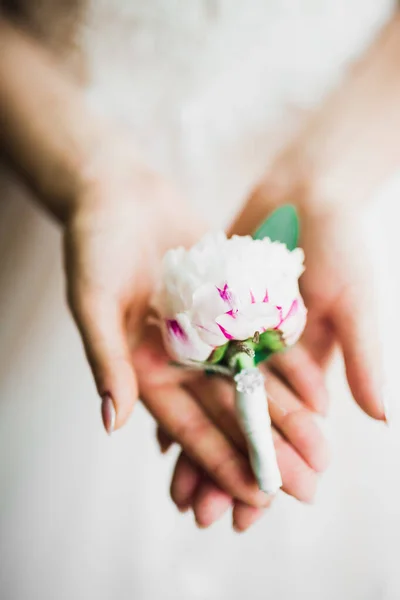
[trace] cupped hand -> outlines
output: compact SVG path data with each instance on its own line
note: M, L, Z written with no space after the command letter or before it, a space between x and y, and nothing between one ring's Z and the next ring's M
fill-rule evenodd
M117 167L105 163L100 175L88 181L65 223L65 260L69 303L78 324L102 402L103 421L108 432L121 427L128 417L139 394L164 431L181 446L191 464L204 471L204 480L224 491L221 498L236 498L246 506L256 507L268 505L270 499L258 489L244 451L244 442L233 415L231 386L227 382L184 371L170 365L169 357L165 353L158 329L145 323L150 299L157 283L160 260L166 249L172 246L192 244L203 231L202 226L187 210L174 191L158 176L119 156ZM304 500L310 500L315 486L314 472L307 462L321 467L324 459L315 452L312 441L303 449L301 439L293 440L304 454L305 460L282 437L281 442L282 470L288 474L285 485L290 493ZM296 422L308 421L307 412L296 417L284 416L300 408L288 390L281 416L277 405L275 420L284 420L288 438L299 438ZM280 396L280 382L276 379L276 394ZM181 506L187 504L187 496L181 500ZM317 446L319 435L317 431L315 437Z
M296 356L301 346L308 356L322 366L326 365L335 343L339 346L343 354L348 382L354 398L364 412L377 420L385 420L383 371L377 353L379 338L372 269L368 259L368 254L361 232L359 207L348 202L330 200L325 203L323 198L315 198L314 191L309 199L288 192L281 201L298 205L301 227L300 246L305 250L306 270L300 281L300 289L308 310L308 317L306 329L299 345L275 358L272 363L303 398L308 390L300 382L301 372L305 366ZM273 188L266 182L257 189L233 227L240 233L251 230L268 214L272 201ZM323 413L327 408L320 399L315 407Z
M382 374L376 356L376 341L379 337L375 319L376 315L371 283L371 275L359 230L357 215L342 203L307 202L296 194L289 192L281 198L281 203L298 203L301 222L301 245L305 251L306 271L300 281L301 291L309 311L306 329L300 342L294 347L274 357L269 364L270 374L267 382L272 420L276 432L275 441L279 465L283 476L283 489L298 498L305 499L288 483L297 477L312 495L315 486L298 466L300 458L314 473L326 466L326 445L312 423L312 411L326 415L328 408L328 399L322 375L336 343L343 352L349 385L356 401L367 414L376 419L385 420ZM177 506L192 507L198 522L204 526L211 525L232 505L235 529L243 531L262 515L263 511L238 500L213 482L183 452L177 462L172 482L172 496ZM276 206L276 189L267 179L255 191L232 227L232 232L244 235L253 232ZM276 421L276 407L288 412L280 421ZM159 432L160 441L167 448L168 440ZM282 443L287 453L282 456ZM288 422L292 428L288 433Z
M70 307L80 330L86 353L92 369L99 395L102 399L102 415L106 430L110 433L125 423L138 396L138 385L135 367L131 359L131 349L140 338L150 298L154 291L161 258L167 248L177 245L190 245L196 237L200 222L189 215L185 206L171 186L160 177L142 167L124 151L119 153L113 150L113 154L102 157L102 163L95 167L96 176L87 179L65 223L65 264L67 279L67 293Z
M163 350L159 331L153 327L149 327L142 343L132 355L138 376L141 398L159 425L159 439L162 449L166 450L172 442L177 442L182 450L175 471L171 487L172 498L181 511L193 506L198 524L208 526L234 503L235 523L239 526L235 515L239 510L239 518L254 518L258 508L270 505L271 498L259 490L251 470L246 451L245 441L237 423L234 406L234 392L232 382L218 376L201 374L174 366ZM270 399L270 413L273 424L279 466L282 474L284 491L304 502L312 502L317 482L317 472L324 470L328 461L328 450L324 439L313 418L313 414L280 379L276 374L270 371L267 375L267 388ZM319 369L315 368L311 375L312 383L316 389L323 389L323 380ZM313 405L312 391L308 401Z

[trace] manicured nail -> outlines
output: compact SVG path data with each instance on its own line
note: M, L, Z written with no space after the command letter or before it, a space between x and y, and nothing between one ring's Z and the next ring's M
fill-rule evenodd
M198 528L203 530L208 528L208 525L204 524L201 523L196 520L195 520L197 528Z
M157 438L157 442L161 453L164 454L167 452L168 448L163 440L162 441L158 435Z
M109 394L105 394L102 398L102 403L101 408L102 418L105 430L110 436L114 430L116 417L116 413L114 405L111 397Z
M389 390L387 385L385 385L383 389L382 397L382 401L385 419L384 419L387 426L390 426L392 418L391 409L390 395Z
M171 441L167 438L163 432L158 432L157 435L157 442L159 446L160 450L162 454L166 454L168 451L171 445Z

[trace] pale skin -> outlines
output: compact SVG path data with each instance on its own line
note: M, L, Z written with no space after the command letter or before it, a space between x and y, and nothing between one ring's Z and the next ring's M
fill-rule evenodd
M64 229L66 274L69 302L81 333L100 397L116 412L114 424L107 409L103 414L106 429L119 429L126 421L139 395L158 422L160 443L165 450L173 440L182 447L171 485L172 499L182 511L191 507L200 526L209 526L232 505L234 527L243 532L272 501L256 488L244 450L244 445L233 414L231 389L228 382L180 371L170 365L155 327L142 325L157 278L160 258L168 247L193 243L203 231L171 186L141 164L131 145L107 123L100 123L85 107L79 87L63 72L54 58L37 43L5 21L0 23L0 146L17 170L25 176L41 204L58 219ZM273 361L267 387L271 397L270 409L275 431L277 453L285 491L301 501L312 502L320 473L328 464L327 444L313 419L313 412L326 413L329 404L322 371L336 342L343 349L349 384L359 406L373 418L385 420L379 368L370 351L371 310L358 304L367 284L357 260L361 248L354 238L353 213L400 161L400 77L397 66L400 53L400 23L397 15L340 89L309 119L300 135L275 160L231 228L231 232L250 233L273 208L287 201L298 203L303 228L301 242L307 257L307 270L302 280L302 292L309 310L309 321L302 343ZM150 240L144 233L150 229L155 233Z

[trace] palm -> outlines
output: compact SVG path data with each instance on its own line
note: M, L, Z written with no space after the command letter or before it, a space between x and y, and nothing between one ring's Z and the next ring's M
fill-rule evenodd
M371 341L371 334L376 331L374 298L371 288L371 276L364 244L358 228L358 219L342 209L331 209L323 213L310 210L303 216L301 243L305 251L307 268L301 281L302 293L309 310L308 323L302 341L307 350L321 365L325 365L336 341L341 347L345 360L348 381L355 399L366 412L376 418L383 418L381 399L377 385L379 367L375 358Z
M337 335L334 327L333 316L337 300L351 278L349 262L350 253L344 247L343 243L346 239L345 235L340 236L341 229L336 221L334 215L315 216L311 214L302 219L302 231L300 243L305 252L306 260L306 270L301 280L301 291L308 310L308 316L306 328L301 341L313 358L322 366L326 365L332 351Z
M196 228L182 225L186 222L184 206L170 187L148 173L128 177L112 187L112 197L106 202L100 202L93 211L94 200L89 198L67 228L65 237L66 255L66 262L71 294L83 297L87 294L114 297L128 313L135 313L136 320L140 320L148 306L149 298L156 285L160 259L168 248L177 244L190 244L196 237ZM182 214L181 219L175 219L170 209L171 204Z
M162 431L161 435L179 443L183 451L180 462L188 461L200 478L199 468L203 470L202 479L207 480L208 487L217 485L230 504L234 498L249 505L258 506L264 495L258 491L247 459L245 441L236 421L232 383L220 378L186 371L171 365L168 357L163 350L159 332L153 327L149 327L141 345L137 348L132 357L138 377L142 400L156 419ZM273 372L268 373L268 389L274 399L270 410L272 420L283 436L276 431L278 457L286 491L305 502L311 500L315 490L316 480L314 471L325 468L327 458L325 445L318 429L312 420L310 411L302 407L301 403ZM187 504L187 498L182 498L178 467L174 497L179 505ZM305 427L313 439L303 444L301 431Z
M108 412L115 411L112 428L122 426L129 416L138 392L136 376L131 360L130 349L140 340L150 297L156 286L160 261L167 248L178 244L187 245L193 242L200 227L197 221L186 214L187 209L170 186L151 173L138 169L135 163L126 158L118 163L118 172L104 173L104 179L86 190L76 210L68 221L65 231L65 261L69 303L81 332L87 355L92 368L99 394L108 405ZM177 219L170 206L174 206L181 218ZM196 223L190 227L186 223Z

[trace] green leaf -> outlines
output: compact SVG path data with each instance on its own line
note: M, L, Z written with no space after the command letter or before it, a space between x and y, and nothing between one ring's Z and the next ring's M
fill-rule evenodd
M208 360L211 364L215 364L219 363L223 359L229 344L230 343L225 343L227 344L215 348L210 357Z
M263 239L268 236L273 241L278 241L285 244L290 251L294 250L297 246L299 234L299 222L297 212L294 206L288 204L276 209L257 230L252 237L255 239Z
M253 235L253 239L263 239L267 237L274 241L278 241L285 244L290 251L294 250L297 246L299 234L299 221L296 209L293 205L288 204L276 209L264 222ZM285 348L280 335L277 331L268 331L260 335L260 342L255 347L255 356L254 360L256 365L269 359L275 353Z

